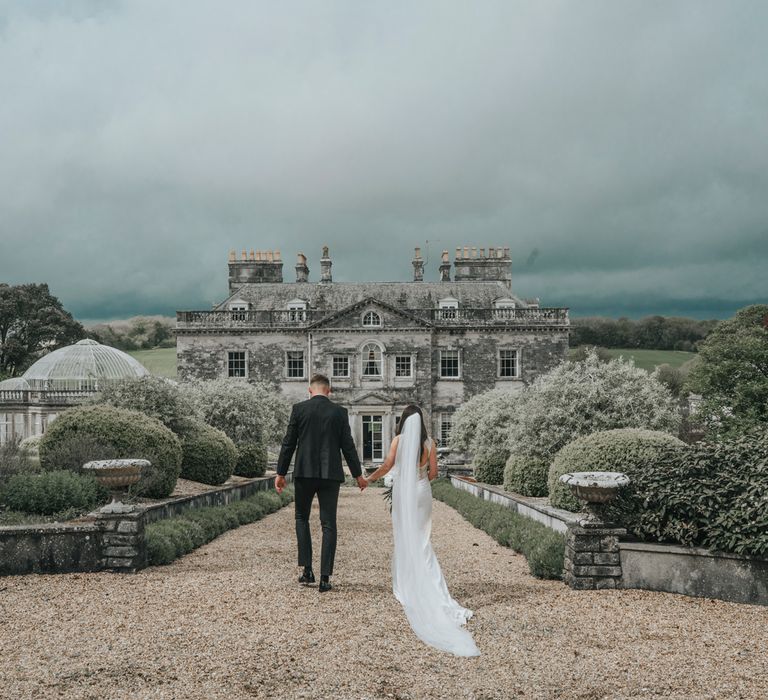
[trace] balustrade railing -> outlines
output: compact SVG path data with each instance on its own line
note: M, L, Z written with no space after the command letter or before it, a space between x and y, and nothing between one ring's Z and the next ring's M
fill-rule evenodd
M47 403L60 404L75 403L91 396L95 393L95 390L34 390L25 389L21 390L0 390L0 403Z
M215 310L211 311L177 311L177 329L216 328L302 327L316 322L336 312L336 310ZM439 309L405 309L408 313L434 322L438 324L467 325L475 323L486 323L492 325L569 325L568 308L546 308L461 308Z

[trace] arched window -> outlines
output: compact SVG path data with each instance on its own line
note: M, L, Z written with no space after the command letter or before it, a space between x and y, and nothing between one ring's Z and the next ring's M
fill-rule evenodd
M363 347L361 352L362 368L362 377L382 377L382 350L376 343L368 343Z
M380 315L373 311L369 311L364 314L363 319L363 327L381 327L382 324Z

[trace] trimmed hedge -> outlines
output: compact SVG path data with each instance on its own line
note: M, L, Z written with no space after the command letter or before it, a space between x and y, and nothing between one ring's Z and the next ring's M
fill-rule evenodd
M281 495L273 491L259 492L247 498L222 506L197 509L188 512L181 516L149 524L145 531L149 565L159 565L168 564L178 558L211 541L228 530L256 521L293 501L293 489L290 485Z
M583 511L583 506L571 493L569 487L559 482L559 477L565 473L577 471L616 471L626 473L634 484L649 474L666 471L677 456L685 452L686 445L676 437L662 432L629 428L623 428L593 433L579 438L568 444L557 453L549 470L549 498L552 506L575 512ZM632 496L632 486L622 492L606 514L626 526L637 517L644 506L642 502Z
M152 467L142 474L141 480L135 488L137 494L153 498L165 498L171 494L180 472L182 456L181 444L177 436L160 422L137 411L100 405L76 407L65 411L51 424L40 443L39 451L42 468L47 471L64 469L79 472L85 462L97 459L124 458L142 458L151 461Z
M252 478L264 476L268 462L268 452L266 447L263 443L247 442L237 444L237 461L234 471L235 475Z
M97 483L94 477L76 474L70 471L63 470L46 472L39 474L19 474L10 478L0 493L0 502L10 510L43 515L50 515L71 509L80 512L89 510L110 500L109 491Z
M210 485L219 485L224 483L233 473L238 457L238 453L234 444L223 432L201 421L194 421L187 424L181 436L182 453L181 476L186 479Z
M548 479L549 465L546 460L538 458L519 455L513 453L507 461L504 471L503 485L505 490L525 496L534 497L543 497L548 495Z
M486 501L467 492L454 488L450 481L445 479L436 479L432 485L433 496L453 507L474 526L486 532L498 542L526 556L531 574L538 578L553 579L562 579L565 545L564 536L531 519L525 517L499 504Z
M508 455L508 451L504 449L485 448L475 453L472 464L474 468L474 478L483 483L494 485L499 485L503 484L505 462Z
M762 427L735 437L699 442L689 447L668 465L661 465L636 477L631 494L633 501L642 507L629 512L635 516L627 521L628 528L639 538L655 541L674 541L690 546L700 546L710 549L765 557L768 553L768 432Z

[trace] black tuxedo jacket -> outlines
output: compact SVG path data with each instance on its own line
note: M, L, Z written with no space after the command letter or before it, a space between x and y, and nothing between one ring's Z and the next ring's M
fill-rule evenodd
M291 414L286 434L283 441L277 465L277 475L286 475L295 450L294 478L318 478L344 482L345 477L341 460L342 452L353 477L358 477L363 473L350 429L347 410L322 395L316 395L310 399L294 405Z

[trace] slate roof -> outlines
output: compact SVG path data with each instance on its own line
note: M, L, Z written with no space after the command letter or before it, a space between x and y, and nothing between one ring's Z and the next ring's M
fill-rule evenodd
M511 293L505 283L500 281L453 281L449 282L381 282L361 283L357 282L309 283L247 283L238 288L225 300L214 308L218 310L226 309L229 300L240 299L249 303L252 310L284 310L288 302L297 298L307 301L310 309L329 309L340 310L367 299L375 299L395 307L410 309L436 309L440 299L455 297L462 308L490 308L495 300L501 298L513 298L518 308L528 308L531 304Z

